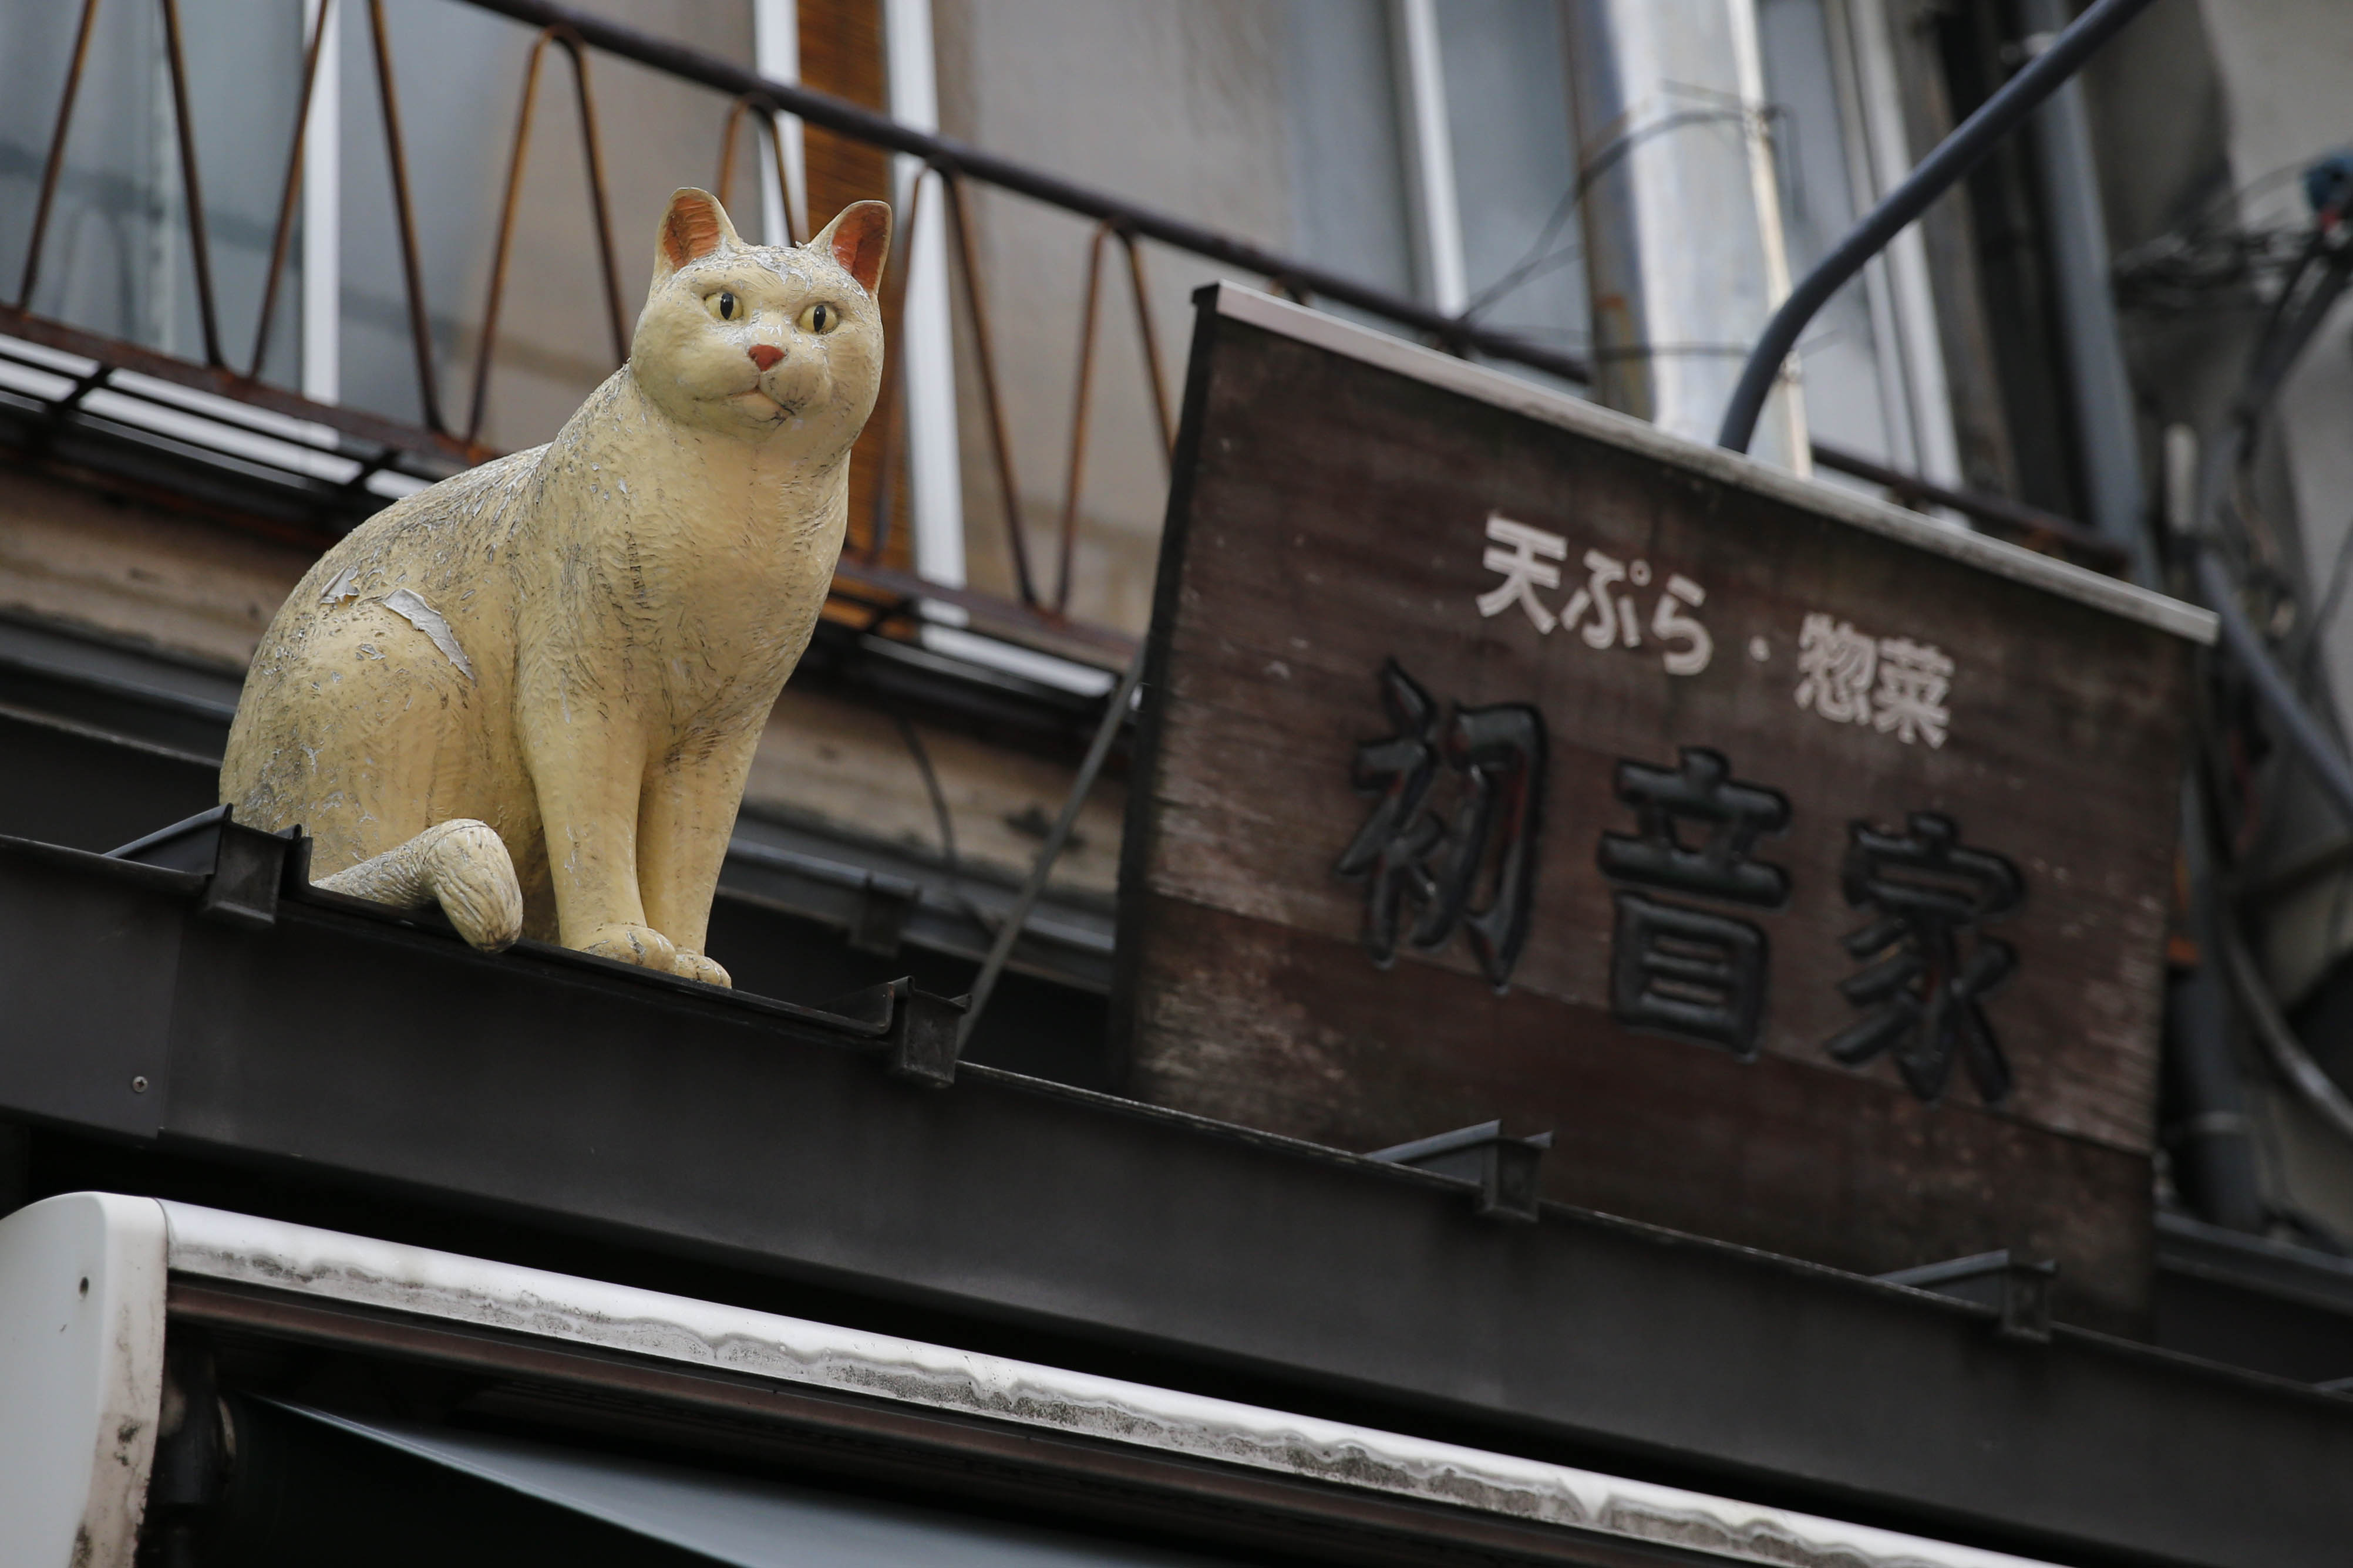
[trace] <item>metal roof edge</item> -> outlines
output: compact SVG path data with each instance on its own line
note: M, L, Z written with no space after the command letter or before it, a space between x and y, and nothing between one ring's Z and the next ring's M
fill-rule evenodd
M1506 1455L804 1320L159 1199L166 1221L168 1269L174 1274L669 1361L1114 1443L1756 1563L1873 1568L2019 1568L2033 1560Z
M1851 489L1801 478L1737 453L1669 433L1643 420L1229 281L1213 284L1217 314L1489 404L1732 485L2209 647L2216 641L2219 622L2212 611L1962 528L1942 524L1914 511Z

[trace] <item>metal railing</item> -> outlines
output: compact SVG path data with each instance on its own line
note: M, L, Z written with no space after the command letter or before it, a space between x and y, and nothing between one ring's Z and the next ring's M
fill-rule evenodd
M224 350L195 147L178 0L114 0L160 6L204 356L198 363L96 334L30 312L101 0L83 0L15 300L0 308L0 330L97 364L59 404L64 410L121 371L217 394L338 433L358 469L343 487L353 491L386 468L427 479L493 455L481 445L540 76L548 51L560 48L571 68L607 310L617 362L628 345L590 67L598 51L725 95L719 185L723 198L744 117L760 115L774 139L779 113L919 162L933 174L904 215L884 307L886 333L902 321L917 226L944 221L963 302L1015 592L1010 597L926 580L887 564L905 418L897 376L889 377L874 417L882 448L868 524L842 559L836 601L875 628L907 618L925 600L958 605L979 631L1109 664L1124 663L1133 637L1071 616L1073 549L1080 525L1106 250L1118 246L1134 302L1142 365L1164 451L1174 432L1164 366L1148 307L1142 240L1241 270L1301 301L1329 300L1368 314L1449 352L1523 366L1582 384L1591 379L1586 362L1054 175L909 126L838 98L765 78L742 65L543 0L458 0L538 28L526 58L465 422L453 425L443 407L384 0L365 0L378 108L382 116L421 420L416 425L306 398L261 378L300 199L309 110L322 63L324 14L309 44L250 358L239 368ZM1092 220L1065 483L1050 585L1032 558L965 190L968 182L1015 194ZM1898 502L1951 509L1988 531L2113 571L2114 549L2078 524L2005 500L1929 484L1850 453L1816 444L1817 463L1883 488Z

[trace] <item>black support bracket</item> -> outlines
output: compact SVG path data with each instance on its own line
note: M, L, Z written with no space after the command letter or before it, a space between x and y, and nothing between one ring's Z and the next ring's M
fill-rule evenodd
M903 977L823 1004L822 1011L858 1023L884 1026L881 1039L889 1070L896 1076L934 1088L953 1085L959 1054L960 1025L968 1006L968 997L944 998L915 988L911 978Z
M1524 1138L1504 1136L1499 1120L1371 1152L1366 1158L1387 1163L1403 1164L1471 1183L1475 1186L1474 1212L1483 1216L1533 1223L1538 1216L1540 1160L1552 1144L1554 1134L1548 1131Z
M220 824L212 875L198 902L199 912L208 919L263 930L274 925L291 840L225 819Z
M1902 1285L1988 1306L1994 1310L1996 1332L2003 1339L2027 1343L2048 1344L2052 1338L2052 1301L2057 1269L2055 1260L2021 1260L2007 1248L1877 1276L1883 1282Z
M308 847L298 827L275 835L237 822L231 806L223 804L109 852L108 858L209 874L198 901L198 912L207 919L254 929L268 929L275 924L279 900L291 866L297 872L307 872Z

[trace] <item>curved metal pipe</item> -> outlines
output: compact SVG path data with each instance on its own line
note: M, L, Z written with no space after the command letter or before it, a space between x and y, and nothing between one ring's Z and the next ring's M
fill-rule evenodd
M1717 437L1719 446L1746 453L1767 395L1804 328L1843 284L1989 153L1995 144L2078 70L2087 58L2154 0L2098 0L2027 67L2013 77L1938 146L1798 284L1773 316L1744 367Z

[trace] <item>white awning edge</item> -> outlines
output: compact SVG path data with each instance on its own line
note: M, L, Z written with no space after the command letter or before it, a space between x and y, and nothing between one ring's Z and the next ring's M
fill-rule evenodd
M885 1400L1371 1491L1784 1568L2021 1568L2031 1560L1631 1479L817 1322L175 1203L164 1203L169 1269L175 1274Z

